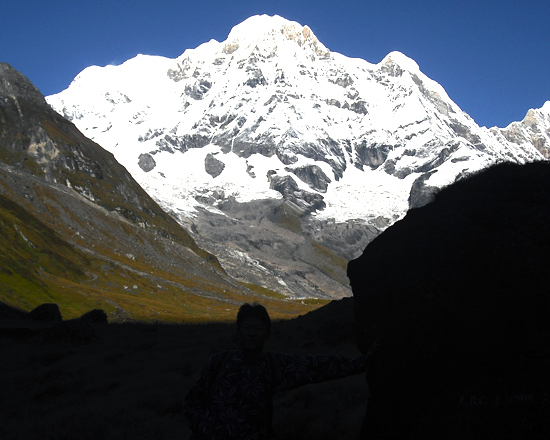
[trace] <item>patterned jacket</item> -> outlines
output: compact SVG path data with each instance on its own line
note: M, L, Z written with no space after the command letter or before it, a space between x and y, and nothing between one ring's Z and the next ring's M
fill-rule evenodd
M249 359L243 349L238 349L217 354L211 357L196 383L185 398L184 413L188 423L193 432L191 440L227 440L231 439L248 440L262 440L271 438L272 432L273 395L277 392L298 387L306 384L325 381L365 372L367 367L366 356L353 359L331 355L303 356L274 352L263 352Z

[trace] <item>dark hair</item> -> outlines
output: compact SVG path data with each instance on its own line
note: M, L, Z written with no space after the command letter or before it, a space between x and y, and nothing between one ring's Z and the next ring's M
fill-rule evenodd
M267 311L264 306L256 302L252 304L246 303L241 306L237 314L237 327L240 328L242 321L247 318L252 317L260 319L265 325L269 333L271 330L271 320Z

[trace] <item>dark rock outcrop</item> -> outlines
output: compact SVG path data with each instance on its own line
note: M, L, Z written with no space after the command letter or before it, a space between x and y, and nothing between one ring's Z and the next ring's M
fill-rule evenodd
M270 187L282 194L285 201L296 210L299 215L305 215L315 211L323 209L326 205L323 198L320 194L300 190L296 182L292 176L280 176L271 174L267 177L270 179Z
M0 339L9 339L19 342L27 342L32 341L44 343L52 343L62 341L76 343L88 343L99 340L92 325L108 322L106 313L100 309L95 309L84 314L80 318L63 321L58 304L52 303L41 304L28 313L21 312L5 304L0 302L0 312L8 312L0 314Z
M425 186L425 181L429 179L436 170L431 171L423 174L415 180L411 188L408 201L410 209L419 208L433 201L434 195L438 192L438 188L426 185Z
M147 154L140 154L139 158L138 159L138 164L143 171L148 172L154 169L156 165L156 163L153 158L150 154L146 153Z
M202 100L205 94L211 89L212 83L209 81L201 79L191 86L187 85L185 88L185 94L196 100Z
M302 167L291 168L287 167L286 170L292 172L301 180L306 183L312 188L324 193L327 191L328 185L331 181L331 180L322 170L319 166L315 165L300 166Z
M216 158L213 154L210 153L205 156L205 171L209 174L214 178L218 177L223 171L225 167L225 163Z
M361 169L365 165L372 169L376 169L385 162L387 158L389 153L392 149L392 146L388 145L380 145L376 144L370 145L366 143L368 142L364 140L356 146L356 151L357 159L356 166Z
M58 305L53 303L46 303L38 306L28 313L28 319L35 321L44 322L62 322L62 317Z
M547 274L550 261L550 163L536 163L522 166L506 164L498 165L440 191L433 202L421 208L411 210L404 219L392 226L370 243L361 257L348 263L348 272L355 300L355 314L358 344L363 352L379 337L380 343L367 376L371 392L361 438L376 439L515 439L524 438L541 439L550 437L550 374L550 297Z
M82 315L79 319L86 322L93 323L107 323L108 321L107 314L101 309L95 309Z

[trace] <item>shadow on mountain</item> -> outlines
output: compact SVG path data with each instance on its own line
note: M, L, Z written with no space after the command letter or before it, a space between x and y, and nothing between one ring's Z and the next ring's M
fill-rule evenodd
M550 264L550 163L534 163L522 166L507 164L498 165L440 191L433 202L422 208L411 210L404 219L391 227L369 244L361 257L349 263L348 269L355 300L355 313L359 345L364 350L375 338L380 338L380 345L367 376L371 394L361 436L370 439L541 439L550 437L550 319L550 301L547 272Z

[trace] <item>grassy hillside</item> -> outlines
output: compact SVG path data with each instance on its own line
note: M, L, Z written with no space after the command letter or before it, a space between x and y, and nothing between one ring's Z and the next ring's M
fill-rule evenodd
M44 302L55 302L66 319L77 317L94 308L105 309L111 321L159 321L170 322L223 321L231 318L242 302L261 301L270 304L275 315L282 318L296 316L321 305L323 301L304 304L300 301L288 301L282 296L253 285L243 286L233 281L206 258L201 258L194 249L180 243L176 226L168 237L133 223L122 216L91 203L70 189L2 168L0 174L0 301L27 311Z

